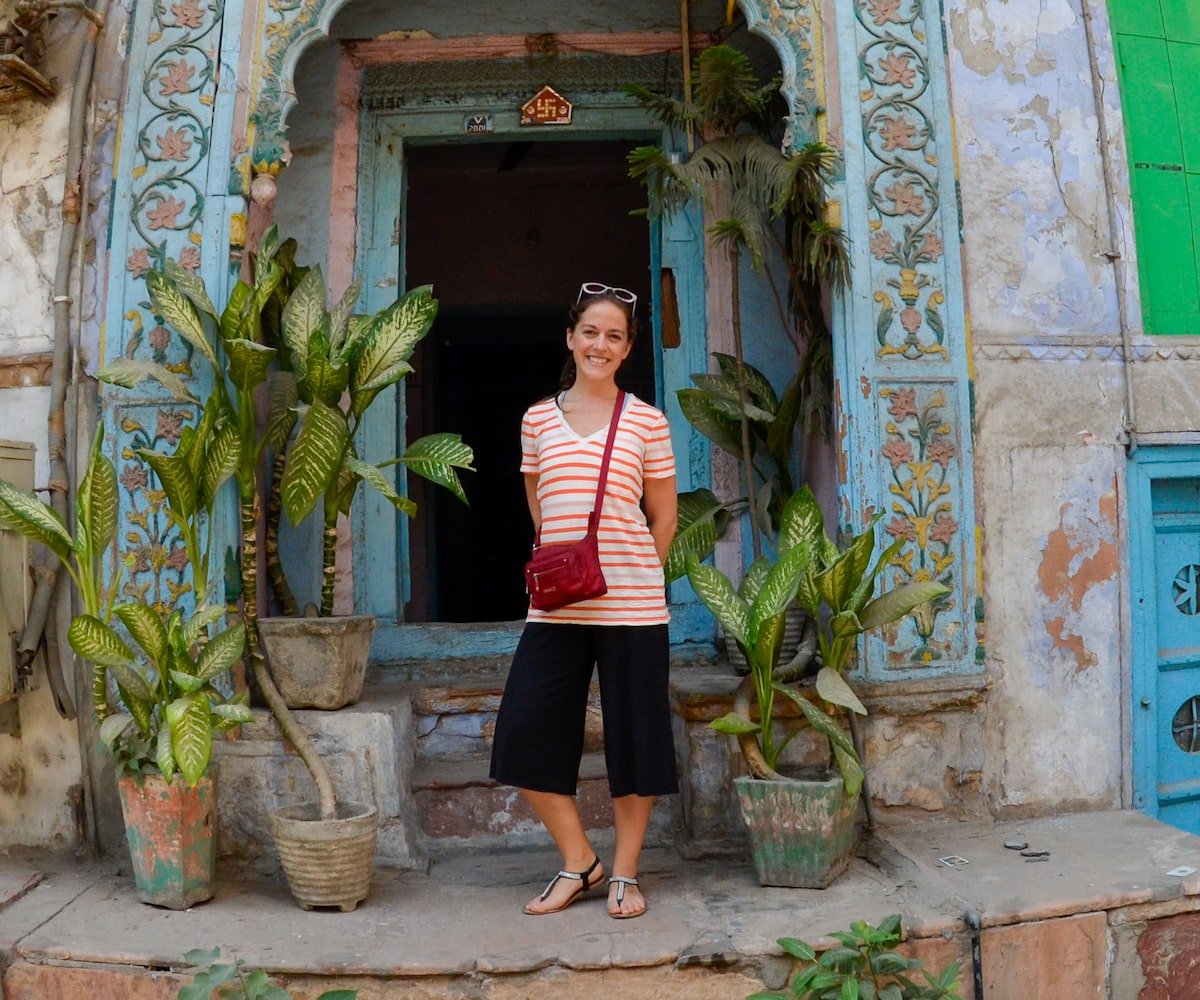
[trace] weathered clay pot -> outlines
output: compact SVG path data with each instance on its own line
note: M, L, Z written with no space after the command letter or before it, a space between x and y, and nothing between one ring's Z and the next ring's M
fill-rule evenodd
M217 815L217 800L214 767L208 772L193 788L177 773L169 784L159 775L125 776L117 780L137 895L143 902L181 911L214 895Z
M367 614L327 618L259 618L258 627L272 676L288 707L333 710L355 703L361 695L376 618Z
M318 803L307 803L278 810L270 815L276 844L292 896L307 911L317 907L337 907L344 912L351 912L369 893L375 855L378 815L374 806L350 802L338 803L337 819L321 820Z
M772 780L737 778L734 783L749 836L755 868L761 885L812 888L825 888L845 869L856 839L857 799L846 795L841 776L835 774L823 781L796 779Z

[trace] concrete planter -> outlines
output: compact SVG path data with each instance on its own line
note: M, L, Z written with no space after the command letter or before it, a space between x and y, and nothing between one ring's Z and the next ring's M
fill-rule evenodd
M840 774L823 781L795 779L769 780L738 778L734 783L749 836L755 868L761 885L812 888L825 888L846 868L856 837L857 799L846 796Z
M160 775L126 776L117 780L137 895L144 902L169 909L182 910L213 897L215 878L217 801L214 773L211 769L192 789L178 773L169 784Z
M375 622L375 618L369 614L328 618L259 618L258 627L272 676L289 709L312 708L331 710L355 703L361 695Z
M338 804L337 819L321 820L318 803L307 803L279 810L271 815L272 828L284 871L293 896L302 908L309 910L319 907L337 907L343 912L350 912L368 895L373 871L379 817L374 806L348 802Z

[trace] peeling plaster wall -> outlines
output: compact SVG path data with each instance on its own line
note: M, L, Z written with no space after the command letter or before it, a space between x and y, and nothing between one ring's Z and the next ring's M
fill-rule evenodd
M58 243L71 78L78 56L81 37L74 14L57 18L49 33L46 73L60 82L60 94L48 104L30 100L0 107L0 359L43 354L51 349L52 314L50 301ZM79 794L80 763L75 724L59 718L44 679L41 689L20 698L20 736L0 735L0 847L19 845L68 848L76 843L76 822L72 799ZM50 389L43 386L0 388L0 438L35 442L36 452L35 483L46 483L46 427Z

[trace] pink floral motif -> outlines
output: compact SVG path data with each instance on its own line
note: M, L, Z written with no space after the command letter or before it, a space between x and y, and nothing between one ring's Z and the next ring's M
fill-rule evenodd
M906 89L911 88L915 82L916 69L910 64L911 56L906 54L891 53L879 60L879 68L884 71L884 83L891 85L897 84Z
M890 463L894 471L904 464L914 461L913 449L909 443L898 438L890 438L881 450L883 455Z
M904 538L910 541L916 541L916 532L914 527L908 519L903 517L895 517L885 527L886 532L894 538Z
M929 530L929 540L945 544L950 543L957 531L958 525L954 518L948 515L942 514L935 519Z
M868 10L872 17L873 22L876 26L880 26L887 22L902 23L899 13L900 0L868 0Z
M917 127L908 119L901 117L884 119L879 130L880 134L884 141L883 145L884 151L892 151L898 149L908 150L912 148L912 140L917 132Z
M925 208L923 193L914 188L914 182L896 181L888 188L883 193L893 202L896 214L901 215L907 214L918 215L924 214Z
M939 437L929 444L925 454L929 460L937 463L945 469L956 453L956 447L951 441L944 437Z
M188 563L186 549L181 546L174 547L165 561L165 566L168 568L181 571L187 567Z
M142 545L132 550L129 554L133 556L133 564L130 568L131 575L148 572L151 568L150 563L150 545Z
M181 434L183 421L186 415L183 411L170 411L163 409L157 410L156 438L164 438L173 447L178 441Z
M197 0L182 0L171 5L171 11L176 19L176 24L181 27L192 29L201 27L204 19L204 12L199 6Z
M916 392L915 388L893 390L888 408L888 413L897 420L902 420L910 416L918 416L918 410L916 404Z
M879 259L883 259L895 251L895 243L890 233L886 230L881 229L872 235L869 246L872 255Z
M156 207L147 211L147 216L151 230L175 227L178 215L185 207L183 202L168 196L160 199Z
M191 149L192 143L187 133L181 129L168 128L163 135L155 137L160 151L160 155L163 160L182 161L186 160Z
M123 468L119 478L120 483L131 493L137 492L145 489L148 484L148 473L144 467L135 465L128 465Z
M931 262L936 262L940 257L944 251L943 241L935 234L925 234L920 250L921 255L927 260Z
M186 94L192 89L191 79L196 69L185 60L181 60L167 64L167 74L159 78L160 85L160 95L165 97L177 94Z
M132 274L135 279L140 278L151 268L148 250L143 248L134 251L130 254L127 260L127 271Z
M149 333L149 341L152 348L156 351L162 351L166 349L170 342L170 333L166 328L160 325L156 325Z
M920 327L922 323L922 319L920 311L910 306L902 310L899 315L900 322L904 329L910 334L915 333Z
M179 256L179 263L185 269L194 274L198 271L201 262L199 249L194 246L188 246L181 249Z

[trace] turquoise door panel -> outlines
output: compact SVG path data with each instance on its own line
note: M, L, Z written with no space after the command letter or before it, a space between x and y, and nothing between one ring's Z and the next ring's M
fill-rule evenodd
M1131 716L1134 806L1188 832L1200 833L1200 447L1145 447L1135 452L1130 467L1129 518L1133 637L1132 712Z

